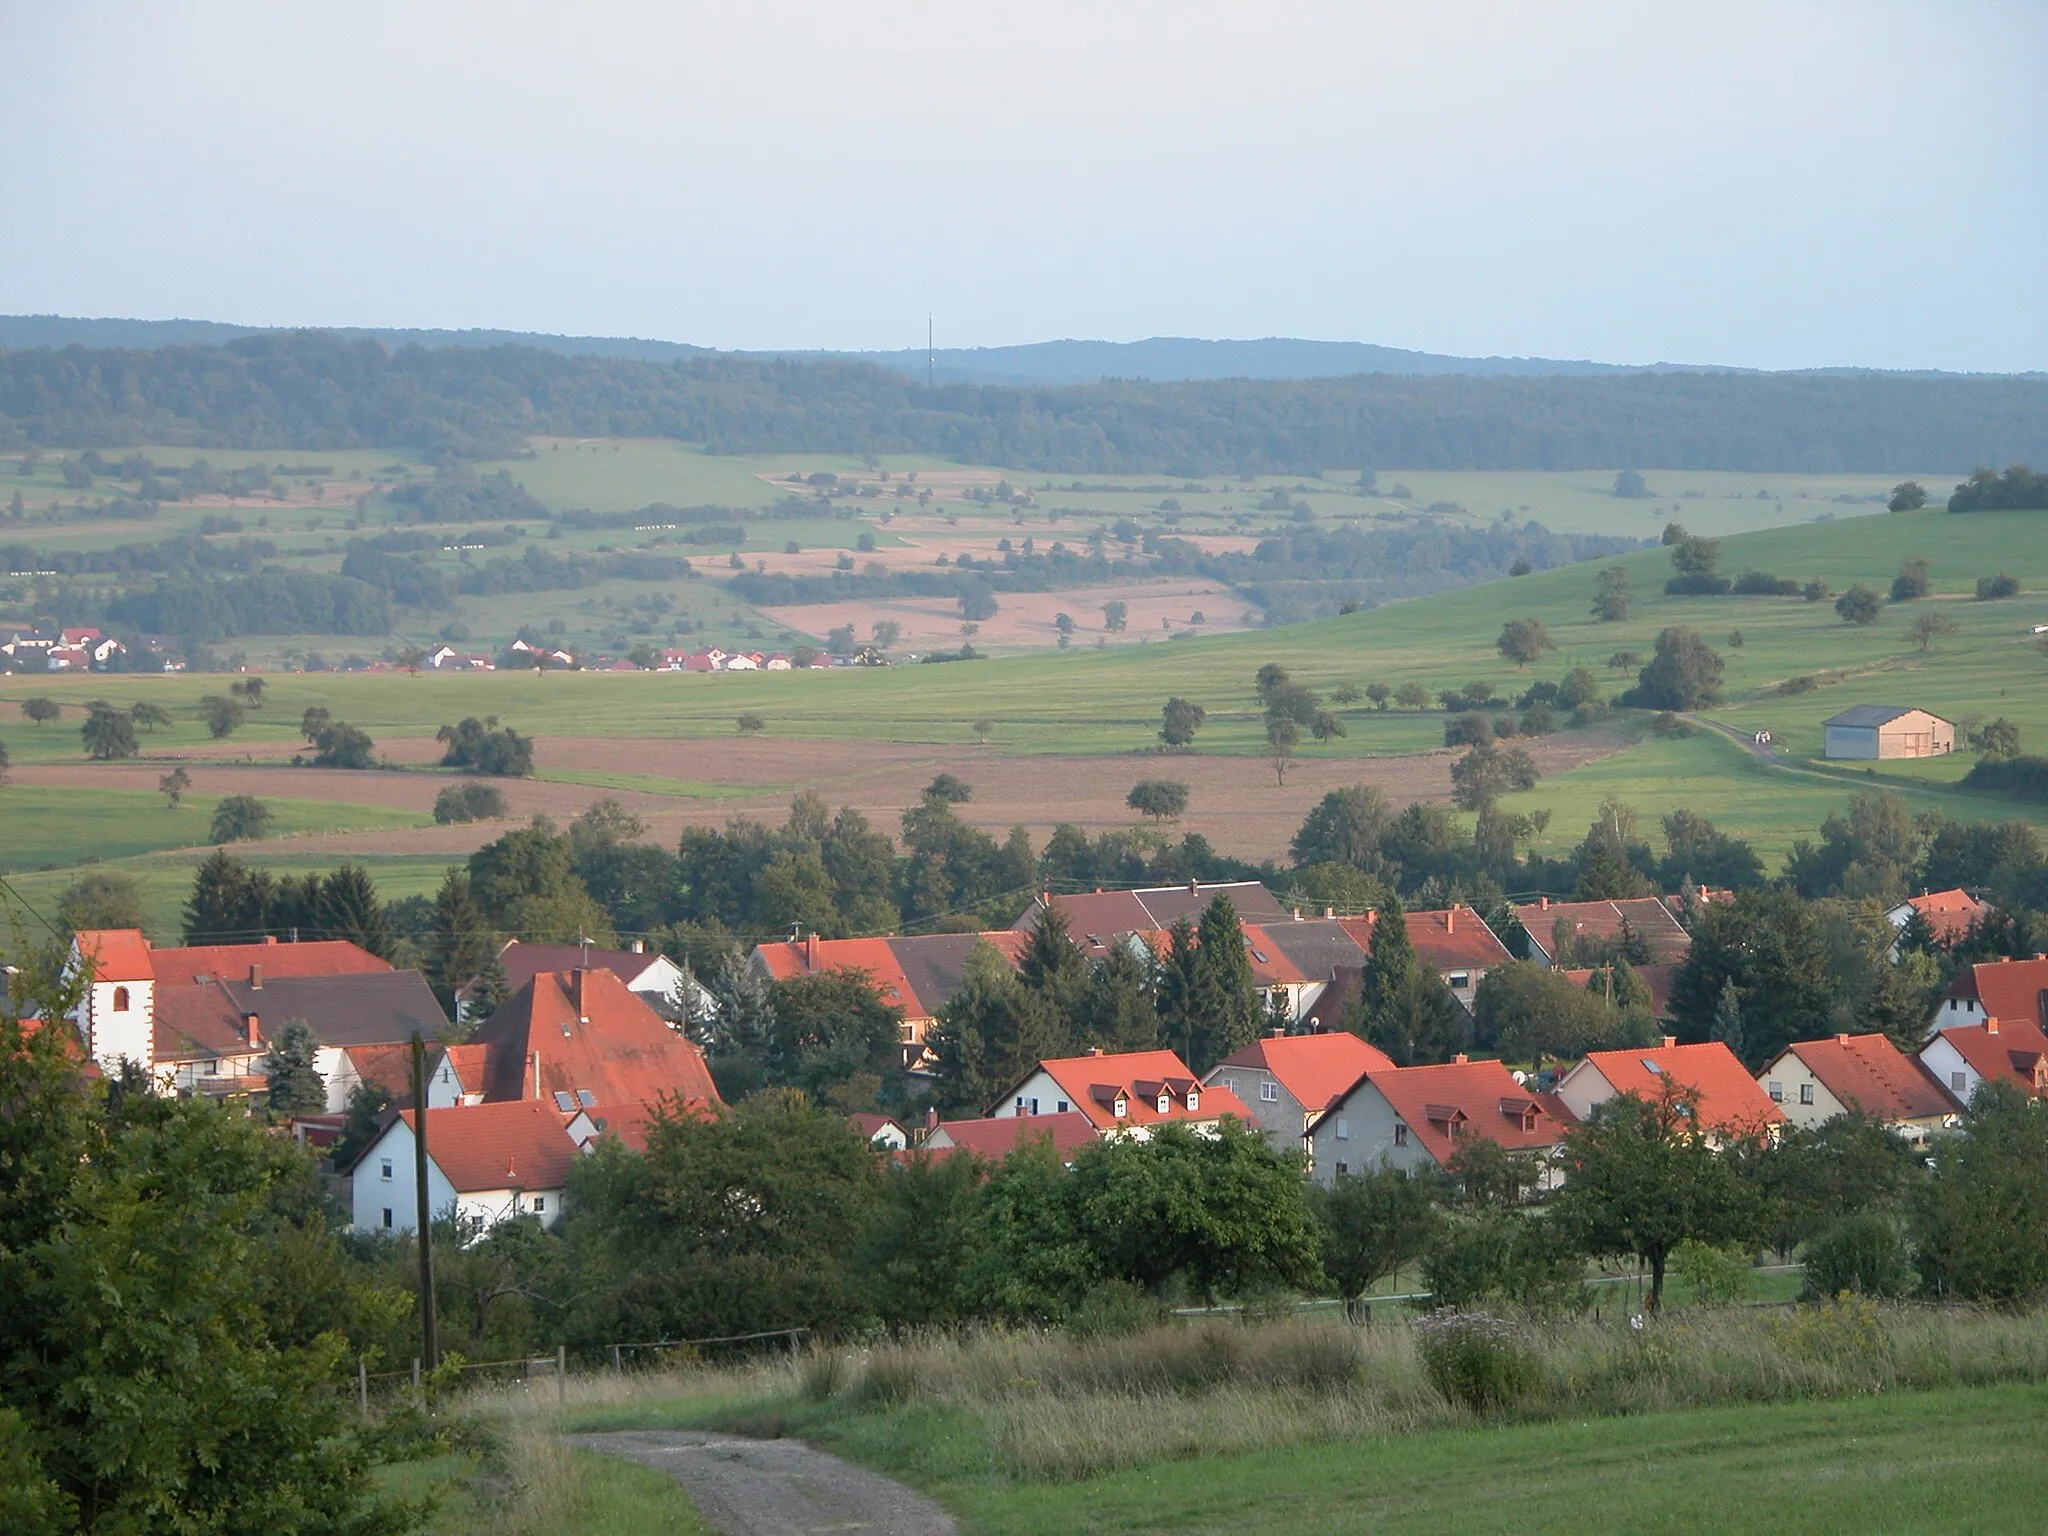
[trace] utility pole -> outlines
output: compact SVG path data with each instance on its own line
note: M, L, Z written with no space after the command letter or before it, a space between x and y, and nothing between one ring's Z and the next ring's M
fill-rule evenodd
M415 1117L416 1227L419 1254L420 1316L423 1361L429 1371L439 1368L437 1312L432 1265L426 1087L423 1038L416 1030L411 1039L411 1072Z

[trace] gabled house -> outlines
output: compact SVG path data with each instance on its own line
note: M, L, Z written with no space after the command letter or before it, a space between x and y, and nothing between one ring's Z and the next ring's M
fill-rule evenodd
M1827 1039L1793 1043L1763 1069L1756 1080L1791 1123L1810 1130L1843 1113L1860 1113L1878 1118L1908 1140L1916 1143L1954 1123L1957 1104L1918 1060L1902 1052L1882 1033L1855 1035L1843 1033Z
M411 1079L411 1049L409 1044L352 1047L341 1051L341 1064L329 1085L331 1101L338 1092L344 1103L357 1085L366 1084L383 1090L394 1107L413 1107ZM426 1044L423 1053L428 1108L449 1108L483 1102L485 1048L474 1044L451 1045L435 1042Z
M1174 1051L1111 1053L1092 1050L1083 1056L1043 1060L989 1109L989 1118L1021 1118L1079 1113L1102 1135L1127 1135L1143 1140L1156 1125L1176 1123L1211 1131L1225 1115L1252 1126L1256 1121L1242 1101L1227 1087L1206 1088Z
M1483 1139L1539 1164L1531 1183L1548 1185L1550 1158L1572 1118L1555 1098L1530 1092L1496 1059L1473 1061L1461 1054L1448 1064L1370 1070L1339 1094L1313 1122L1308 1135L1314 1179L1327 1187L1344 1175L1364 1173L1384 1165L1410 1172L1449 1169L1466 1142Z
M2048 955L2026 960L2003 959L1973 964L1959 973L1937 1008L1929 1030L1979 1023L1994 1017L2011 1026L2022 1022L2048 1029Z
M1980 1086L1989 1081L2004 1081L2034 1098L2048 1098L2048 1033L2030 1019L1990 1017L1975 1023L1940 1028L1919 1053L1919 1061L1956 1102L1966 1107Z
M560 1217L570 1170L581 1148L569 1131L572 1117L533 1100L428 1109L426 1121L429 1214L434 1220L450 1217L487 1225L527 1215L551 1228ZM349 1168L353 1225L364 1232L409 1233L418 1229L415 1112L408 1108L395 1114Z
M892 1117L874 1113L859 1112L849 1117L854 1127L872 1146L890 1151L902 1151L910 1146L910 1134L901 1122Z
M1824 757L1831 759L1878 759L1923 758L1953 752L1955 744L1955 725L1922 709L1906 706L1856 705L1824 721Z
M1178 920L1197 921L1216 896L1228 896L1241 921L1258 924L1285 920L1288 915L1262 883L1249 881L1203 884L1191 880L1183 885L1071 894L1041 893L1011 927L1021 932L1036 931L1039 915L1050 905L1059 906L1077 943L1085 935L1108 936L1169 929Z
M1475 910L1462 905L1446 909L1410 911L1404 914L1408 935L1419 966L1435 972L1469 1012L1477 985L1491 968L1510 963L1513 957ZM1368 956L1378 921L1377 912L1336 919ZM1346 984L1356 985L1347 975ZM1337 1022L1326 1014L1326 1022Z
M1007 1116L943 1122L932 1131L918 1150L937 1161L960 1151L989 1162L999 1162L1016 1149L1037 1140L1046 1140L1064 1165L1071 1166L1076 1151L1102 1134L1088 1116L1073 1111L1033 1116Z
M1722 1041L1680 1045L1667 1035L1660 1046L1590 1052L1557 1083L1556 1094L1574 1117L1584 1120L1602 1103L1620 1094L1633 1093L1647 1101L1657 1099L1662 1081L1668 1079L1699 1094L1699 1124L1710 1142L1719 1147L1749 1134L1772 1134L1787 1118Z
M486 1105L523 1100L544 1104L565 1117L584 1111L603 1129L625 1130L644 1121L657 1104L673 1104L688 1112L709 1113L722 1104L701 1050L683 1037L608 969L537 972L476 1030L471 1045L484 1049L483 1096Z
M686 969L659 952L648 952L643 942L635 939L626 950L605 949L591 945L530 944L515 939L506 941L498 957L510 990L517 991L539 972L597 968L611 972L661 1016L676 1023L707 1018L715 1005L710 993Z
M1562 902L1543 897L1538 902L1512 906L1513 916L1530 938L1530 959L1543 966L1555 965L1561 952L1575 940L1617 944L1631 934L1647 946L1652 964L1682 963L1689 953L1691 937L1664 902L1656 898Z
M1989 906L1959 887L1940 892L1926 893L1912 897L1888 910L1886 916L1894 928L1902 930L1916 913L1925 920L1936 942L1949 947L1964 938L1991 913ZM1896 963L1899 952L1896 942L1891 949L1891 958Z
M1394 1062L1376 1047L1345 1031L1298 1035L1271 1035L1226 1057L1204 1077L1207 1085L1229 1089L1244 1103L1275 1152L1306 1151L1312 1124L1366 1074L1393 1070Z

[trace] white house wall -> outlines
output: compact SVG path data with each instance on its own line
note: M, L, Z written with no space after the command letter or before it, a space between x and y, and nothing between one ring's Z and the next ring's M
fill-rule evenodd
M1309 1139L1315 1181L1328 1188L1340 1174L1362 1174L1385 1164L1406 1172L1437 1166L1411 1126L1404 1145L1396 1145L1396 1128L1404 1122L1389 1102L1369 1080L1317 1122Z
M1593 1109L1615 1095L1616 1090L1590 1062L1582 1062L1567 1073L1557 1087L1557 1096L1581 1122L1590 1115Z
M1846 1112L1846 1108L1812 1072L1796 1054L1788 1053L1757 1077L1757 1083L1781 1110L1792 1124L1811 1130ZM1810 1090L1811 1102L1802 1101L1802 1088Z
M1983 1080L1951 1042L1938 1035L1920 1052L1920 1059L1939 1084L1961 1103L1966 1106Z

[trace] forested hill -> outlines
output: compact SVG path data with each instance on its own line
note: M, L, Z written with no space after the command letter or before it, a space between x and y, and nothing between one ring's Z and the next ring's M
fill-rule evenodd
M868 364L823 360L804 364L710 355L663 362L567 355L524 347L400 349L315 332L145 350L33 349L0 353L0 449L155 444L265 448L410 447L454 455L499 456L530 434L665 436L705 444L712 452L924 452L969 462L1063 473L1311 473L1333 468L1572 469L1629 466L1798 472L1893 471L2048 460L2048 380L1690 373L1534 378L1370 374L1308 381L1123 382L1038 388L941 384L935 391Z

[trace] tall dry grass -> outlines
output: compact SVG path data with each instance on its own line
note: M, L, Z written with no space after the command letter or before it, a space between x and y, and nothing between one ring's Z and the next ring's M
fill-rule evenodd
M737 1424L823 1428L836 1419L934 1407L965 1415L986 1439L999 1472L1030 1480L1069 1480L1166 1461L1405 1433L1475 1418L1431 1384L1411 1324L1323 1320L1168 1324L1121 1336L1083 1337L1032 1331L980 1331L813 1351L749 1365L574 1379L567 1398L573 1411L689 1413ZM1799 1309L1695 1309L1636 1328L1585 1321L1518 1323L1519 1342L1536 1360L1524 1395L1496 1411L1512 1419L1643 1412L1748 1402L1764 1403L1914 1389L2048 1381L2048 1315L1901 1307L1846 1301ZM555 1417L552 1383L524 1396L501 1393L485 1406L519 1417Z

